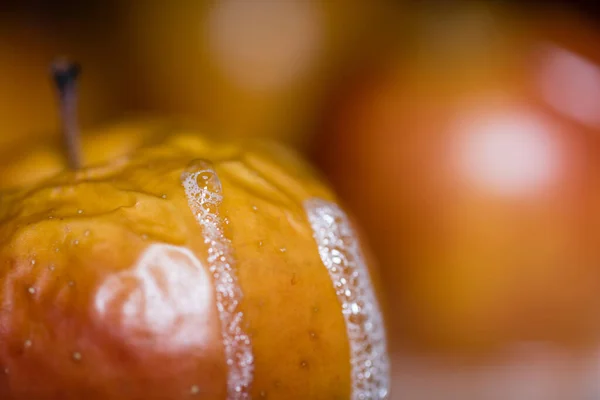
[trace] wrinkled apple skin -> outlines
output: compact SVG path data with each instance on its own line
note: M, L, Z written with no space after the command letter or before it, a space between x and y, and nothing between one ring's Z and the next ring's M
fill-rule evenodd
M340 304L321 260L302 204L308 197L334 201L332 193L303 162L280 147L267 144L220 143L203 138L194 131L178 130L165 137L162 125L123 124L106 131L106 136L84 135L83 146L84 169L68 172L58 150L31 146L32 164L2 165L0 175L4 191L0 193L0 357L0 396L4 399L142 399L227 398L227 367L217 309L206 261L209 249L203 232L190 209L180 178L193 160L205 160L212 165L222 185L223 198L219 213L234 256L237 281L244 295L240 305L254 354L251 398L302 399L350 399L349 346Z

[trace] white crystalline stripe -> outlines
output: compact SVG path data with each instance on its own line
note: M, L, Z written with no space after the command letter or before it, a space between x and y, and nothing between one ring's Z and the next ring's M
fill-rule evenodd
M217 306L221 323L222 336L228 369L228 399L250 399L249 389L253 376L253 354L249 336L244 331L242 326L243 316L238 307L242 297L242 293L233 268L234 262L231 243L225 236L223 232L222 223L218 210L222 200L219 183L215 171L210 168L191 172L183 172L182 181L190 207L196 219L202 228L209 253L208 260L209 269L214 276ZM217 188L203 187L198 186L198 177L208 177Z
M341 304L350 343L351 358L352 400L387 399L389 393L390 371L385 332L382 315L376 299L368 270L357 239L346 215L336 204L319 199L310 199L305 202L304 206L313 231L321 259L328 271L338 298Z

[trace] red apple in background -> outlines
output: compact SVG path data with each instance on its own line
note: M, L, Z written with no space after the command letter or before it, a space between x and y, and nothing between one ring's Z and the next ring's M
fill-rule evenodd
M392 305L395 337L421 349L485 353L519 341L550 341L572 346L590 345L597 339L600 304L600 179L600 141L594 119L600 115L600 99L585 88L600 86L598 55L588 51L599 38L581 19L568 14L537 13L535 18L525 12L469 2L461 7L421 7L406 19L412 21L407 41L401 42L402 53L374 74L360 78L358 87L343 92L342 100L328 116L327 130L317 148L320 165L366 227L381 264Z

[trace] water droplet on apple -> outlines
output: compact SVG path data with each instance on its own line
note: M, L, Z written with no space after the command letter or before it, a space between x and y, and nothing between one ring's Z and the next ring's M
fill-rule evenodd
M194 160L184 169L184 174L195 176L195 182L198 187L212 192L219 193L221 192L221 184L214 170L214 166L210 161L202 160Z

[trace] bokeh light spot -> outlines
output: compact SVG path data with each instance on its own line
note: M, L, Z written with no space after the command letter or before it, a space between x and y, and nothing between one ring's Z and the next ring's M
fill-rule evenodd
M542 98L552 108L565 116L585 125L593 127L600 127L600 68L591 61L565 49L549 45L541 54L537 79Z
M540 116L532 113L515 111L485 114L473 114L460 121L459 127L460 133L458 143L458 163L460 174L478 187L502 195L526 195L546 188L556 181L561 170L562 155L551 125Z
M240 86L252 90L273 90L292 83L304 73L311 66L317 55L322 39L322 28L318 2L298 0L264 1L253 2L249 1L221 0L216 5L209 17L209 39L212 51L220 68L226 76Z

